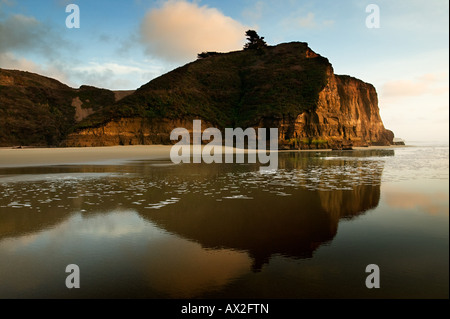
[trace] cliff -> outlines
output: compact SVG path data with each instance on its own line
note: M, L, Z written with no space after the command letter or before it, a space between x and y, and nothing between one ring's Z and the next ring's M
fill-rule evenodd
M327 85L319 94L317 106L314 110L301 113L295 118L287 117L271 124L280 128L280 143L287 148L316 149L324 148L345 149L353 146L392 145L394 136L392 132L385 129L379 113L377 93L372 85L352 77L341 75L334 75L331 66L327 71Z
M348 76L335 75L332 66L327 59L313 52L306 43L294 42L275 46L256 51L248 50L213 55L188 64L153 80L119 102L106 108L83 121L64 143L65 146L86 146L171 143L169 136L174 127L190 127L193 119L200 119L222 130L227 127L278 127L280 149L318 149L325 148L344 149L353 146L392 145L393 133L385 129L379 114L377 93L372 85Z
M114 92L83 86L79 89L73 89L57 81L26 72L0 70L0 146L17 145L90 146L153 144L170 144L170 132L176 127L191 128L193 119L201 119L205 125L223 129L229 127L278 127L280 149L320 149L325 148L344 149L353 146L392 145L393 133L385 129L379 114L377 94L375 88L369 84L348 76L335 75L329 60L312 51L306 43L292 42L257 50L246 50L208 56L176 69L147 83L135 91Z

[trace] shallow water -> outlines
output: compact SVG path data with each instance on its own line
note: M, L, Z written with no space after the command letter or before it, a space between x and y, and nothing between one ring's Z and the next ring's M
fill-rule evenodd
M367 150L340 152L279 153L279 171L274 174L261 174L257 164L192 164L172 165L170 161L136 161L121 165L91 165L0 168L0 298L32 297L83 298L323 298L448 298L449 234L449 146L422 146L384 150ZM378 264L381 274L381 289L367 289L365 267L370 264ZM78 264L81 274L81 288L69 290L65 285L68 264Z

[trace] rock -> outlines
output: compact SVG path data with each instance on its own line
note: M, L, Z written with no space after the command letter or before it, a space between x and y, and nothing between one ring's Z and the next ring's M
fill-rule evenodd
M405 146L406 144L404 140L400 138L394 138L393 141L393 145L400 146Z
M93 145L118 143L125 134L130 135L124 143L168 143L167 136L176 123L182 122L189 116L189 112L197 114L199 119L208 120L211 125L222 130L226 127L247 127L262 128L277 127L279 131L279 149L351 149L355 146L392 145L393 133L385 129L379 113L377 92L372 85L347 75L335 75L331 64L326 59L315 53L304 43L290 43L268 48L264 55L250 56L248 52L234 52L196 61L150 82L117 105L129 109L132 120L116 119L108 122L99 129L87 128L71 135L64 145ZM146 120L140 111L140 105L134 101L154 101L155 105L149 105L148 112L159 112L167 115L158 120ZM134 124L126 128L123 123L136 123L144 123L145 139L140 138L141 131L135 129ZM208 107L199 109L189 101L207 101ZM168 100L179 101L172 104L158 105L163 96ZM214 110L212 114L205 112L206 108ZM218 123L218 118L225 119L222 124ZM233 119L229 114L239 114ZM115 137L111 139L111 132L115 132ZM281 85L273 79L280 79ZM240 104L239 108L235 109L235 104ZM167 137L161 139L160 133ZM121 113L120 109L114 112ZM109 133L100 133L105 130ZM179 116L178 121L173 121Z
M153 80L134 91L108 91L86 86L74 90L54 80L25 72L0 70L0 100L5 106L0 105L0 145L98 146L111 145L170 144L170 132L177 127L191 128L193 119L200 119L206 127L215 127L223 131L227 127L279 128L279 149L351 149L356 146L387 145L393 144L394 133L385 129L379 113L377 92L372 85L346 75L335 75L329 60L312 51L305 42L292 42L257 50L248 50L219 54L187 64Z

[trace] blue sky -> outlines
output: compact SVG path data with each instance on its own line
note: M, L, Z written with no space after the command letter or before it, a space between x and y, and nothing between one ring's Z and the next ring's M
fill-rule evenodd
M174 68L194 60L199 52L208 50L227 51L240 49L245 42L244 30L253 28L272 45L284 42L297 41L308 42L312 49L330 60L337 74L348 74L374 84L379 94L380 109L385 126L406 140L448 140L449 32L449 2L444 0L342 0L338 1L324 0L251 0L237 1L201 0L197 1L177 0L108 0L0 0L0 67L30 71L53 77L73 87L86 84L113 89L133 89ZM66 4L76 3L80 9L80 29L68 29L64 23L68 15L65 11ZM366 27L366 6L373 3L380 7L380 28L370 29Z

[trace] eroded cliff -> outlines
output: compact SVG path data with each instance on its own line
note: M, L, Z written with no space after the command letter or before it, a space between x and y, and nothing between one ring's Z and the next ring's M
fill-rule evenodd
M296 42L266 48L263 52L240 51L216 55L190 63L150 82L119 102L86 119L64 143L65 146L86 146L172 143L169 138L170 131L176 127L191 128L193 119L199 119L222 130L227 127L279 127L279 146L283 149L343 149L355 146L392 145L393 133L385 129L379 113L377 93L372 85L349 76L335 75L332 66L327 59L313 52L306 43Z
M393 143L394 134L385 128L379 113L377 93L374 86L352 77L343 75L335 75L331 67L327 72L327 85L319 94L317 106L314 110L302 112L296 118L284 117L278 122L274 121L273 124L280 128L280 144L282 148L319 149L329 148L338 149L350 148L354 146L389 145Z
M306 43L294 42L265 48L260 50L246 50L208 56L174 70L151 81L135 91L114 92L85 86L73 89L52 79L25 72L0 70L0 145L107 146L111 145L170 144L170 132L177 127L191 128L193 119L200 119L206 125L222 129L240 127L244 128L252 127L279 128L279 147L283 149L343 149L355 146L388 145L393 143L393 133L385 129L379 113L377 93L372 85L348 76L335 75L329 60L311 50Z

